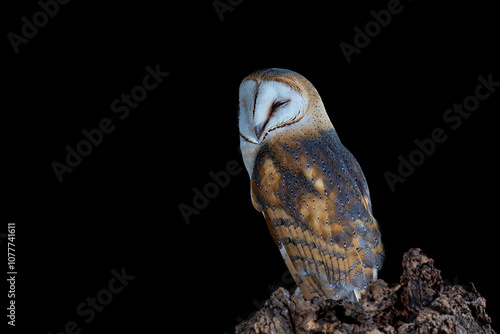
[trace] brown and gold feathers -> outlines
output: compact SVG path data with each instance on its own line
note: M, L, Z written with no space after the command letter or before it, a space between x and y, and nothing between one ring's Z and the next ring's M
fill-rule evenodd
M372 214L369 192L362 170L352 154L342 145L328 116L318 93L309 81L295 72L281 69L265 69L253 73L244 79L240 86L240 108L239 112L240 144L245 165L251 179L251 196L254 207L264 215L273 238L277 244L288 268L306 300L318 295L325 298L357 301L369 281L376 279L383 260L383 249L377 224Z

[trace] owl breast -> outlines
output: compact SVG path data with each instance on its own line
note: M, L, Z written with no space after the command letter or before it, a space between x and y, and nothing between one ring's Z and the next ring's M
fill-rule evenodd
M252 199L255 207L264 213L273 238L277 243L288 267L304 296L309 299L316 295L334 299L358 299L360 294L366 287L368 281L375 279L383 260L383 250L377 224L372 214L369 193L364 176L358 163L352 155L341 143L334 129L321 131L319 135L294 137L288 136L276 136L264 143L256 155L252 176Z

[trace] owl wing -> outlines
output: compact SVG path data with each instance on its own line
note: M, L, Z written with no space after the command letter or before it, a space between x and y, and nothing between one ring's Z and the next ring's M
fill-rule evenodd
M343 146L334 132L320 138L289 142L277 142L268 144L262 147L257 156L251 183L253 205L259 210L263 212L272 235L279 247L287 266L305 298L309 299L317 295L333 299L359 299L360 291L364 290L368 281L376 279L377 271L383 261L383 251L377 224L371 213L369 193L364 176L359 165L351 154Z

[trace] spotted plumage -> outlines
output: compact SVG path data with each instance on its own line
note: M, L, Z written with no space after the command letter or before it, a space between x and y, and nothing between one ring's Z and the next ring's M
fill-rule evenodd
M377 224L372 214L369 192L360 166L352 155L341 143L327 115L319 94L309 81L295 72L279 69L259 70L245 78L240 86L240 141L244 162L251 179L251 196L254 207L264 215L271 233L280 250L286 264L304 297L310 299L315 296L334 299L358 300L368 281L375 279L383 261L383 250Z

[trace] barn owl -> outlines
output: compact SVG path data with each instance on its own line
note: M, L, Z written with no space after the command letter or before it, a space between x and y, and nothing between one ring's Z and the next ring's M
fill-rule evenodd
M352 301L358 301L369 281L377 279L377 273L383 262L384 252L377 223L372 214L369 192L363 172L354 157L342 144L327 114L318 92L306 78L290 70L272 68L257 71L244 78L239 89L239 123L240 145L245 167L250 177L251 199L255 208L263 214L272 235L290 272L298 286L297 293L308 299L318 296L328 299Z

